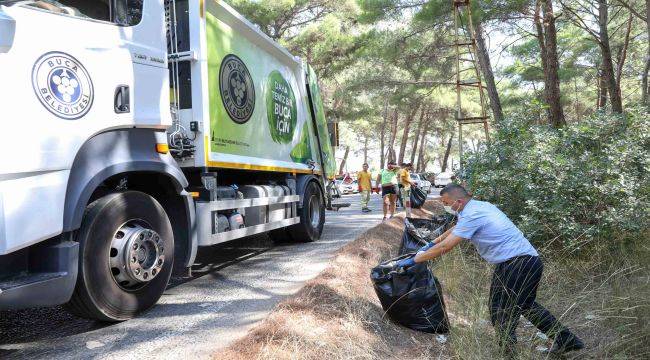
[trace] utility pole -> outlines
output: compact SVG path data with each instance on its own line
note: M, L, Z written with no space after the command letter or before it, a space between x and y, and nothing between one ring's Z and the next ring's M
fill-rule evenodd
M484 91L486 87L482 83L480 69L477 60L477 55L476 32L473 25L470 0L452 0L454 8L455 40L454 44L456 51L456 119L458 124L459 136L459 152L460 160L459 165L461 171L463 164L462 160L463 154L463 125L478 124L483 124L485 133L486 142L489 143L489 127L488 123L489 117L486 111L487 106ZM463 89L478 89L480 105L481 110L479 115L469 116L463 109L461 94ZM462 19L466 19L465 23Z

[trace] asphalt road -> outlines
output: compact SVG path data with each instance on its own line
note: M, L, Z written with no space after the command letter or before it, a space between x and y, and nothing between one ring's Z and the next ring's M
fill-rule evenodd
M136 318L119 324L108 324L75 318L59 307L33 309L10 312L0 312L0 358L59 359L116 359L207 358L218 355L218 351L243 335L258 322L266 317L276 304L288 296L296 293L305 282L317 276L324 268L337 250L369 228L379 223L382 217L380 197L373 194L370 206L375 211L361 214L358 195L346 195L338 202L351 202L352 206L336 212L327 212L323 238L316 243L274 245L264 235L199 250L198 259L191 278L174 278L164 295L155 307Z

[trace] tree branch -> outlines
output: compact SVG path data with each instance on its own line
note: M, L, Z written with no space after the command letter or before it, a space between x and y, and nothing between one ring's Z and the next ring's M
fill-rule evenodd
M640 19L645 22L647 22L647 18L643 16L631 7L626 1L622 0L617 0L623 7L627 8L630 12L631 13Z
M562 1L559 2L567 11L573 15L569 18L575 25L584 30L588 33L600 44L602 44L599 34L590 29L589 27L579 14L578 16L576 11L567 5Z

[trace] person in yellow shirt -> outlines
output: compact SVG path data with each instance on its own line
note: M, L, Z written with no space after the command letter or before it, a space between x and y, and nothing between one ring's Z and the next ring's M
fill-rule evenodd
M369 167L367 163L364 163L362 167L364 169L357 174L357 179L359 187L359 191L361 195L361 207L362 212L369 212L372 210L368 208L368 203L370 199L370 195L372 192L372 182L371 184L372 175L368 169Z
M411 186L415 187L416 185L412 180L410 176L410 171L412 168L412 164L408 163L403 163L398 173L399 184L401 185L400 190L400 196L406 212L406 216L409 217L411 216L411 209L410 196Z

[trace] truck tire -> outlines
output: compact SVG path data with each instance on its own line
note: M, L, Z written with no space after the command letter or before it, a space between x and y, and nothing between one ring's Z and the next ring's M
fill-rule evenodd
M312 242L319 239L323 229L325 218L325 207L321 190L314 180L308 183L303 196L303 206L299 209L300 223L289 227L287 231L292 240L296 242Z
M77 238L80 244L78 277L73 295L66 307L72 314L85 318L111 322L127 320L154 305L164 292L172 272L174 243L173 232L170 222L163 208L153 197L141 192L129 191L106 195L87 206Z

